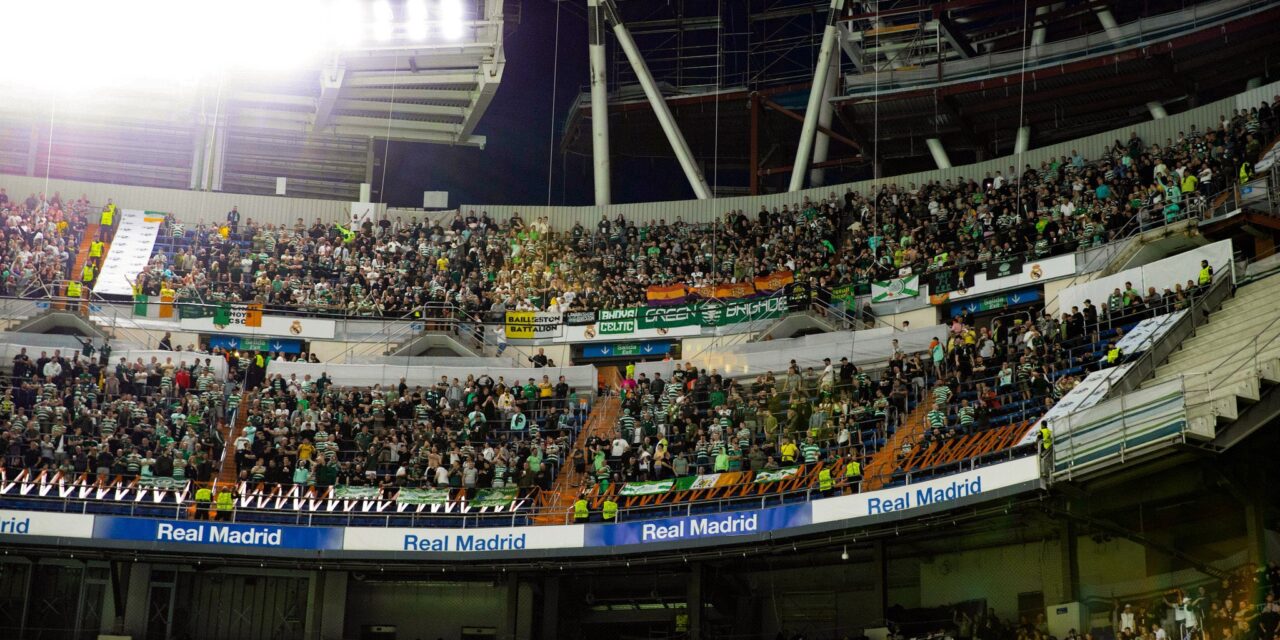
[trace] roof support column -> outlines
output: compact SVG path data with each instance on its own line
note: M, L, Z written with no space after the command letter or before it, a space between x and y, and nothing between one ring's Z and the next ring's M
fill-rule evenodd
M600 8L604 13L604 18L611 24L616 37L640 83L653 110L695 194L698 199L710 199L712 195L685 139L674 119L643 58L628 30L622 21L613 0L598 0ZM837 3L843 0L832 0Z
M1017 154L1025 153L1029 148L1031 131L1030 126L1022 126L1017 131L1014 148L1014 153Z
M823 94L818 119L818 128L814 145L813 162L816 165L826 161L829 153L830 137L822 130L831 128L834 110L831 100L835 95L839 79L839 71L840 57L838 53L832 53L830 67L823 89ZM809 177L811 186L821 186L825 184L825 169L815 168L810 171Z
M588 0L589 61L590 66L592 144L594 179L595 203L598 206L611 204L610 162L608 106L604 17L600 9L600 0Z
M806 110L799 143L788 190L794 192L804 187L804 180L814 148L815 136L818 124L827 78L830 74L831 61L838 37L836 22L844 5L844 0L831 0L830 5Z
M1109 8L1104 5L1094 11L1107 35L1113 42L1117 42L1123 39L1123 35L1120 30L1119 26Z
M937 138L926 138L926 144L938 169L948 169L952 167L949 157L941 140Z
M1153 119L1158 120L1167 117L1167 112L1163 106L1159 101L1150 101L1146 103L1146 105Z
M1038 24L1032 31L1030 44L1034 47L1044 45L1047 39L1047 24ZM1056 11L1064 7L1063 3L1055 3L1048 5L1043 5L1036 8L1035 15L1038 20L1052 11Z

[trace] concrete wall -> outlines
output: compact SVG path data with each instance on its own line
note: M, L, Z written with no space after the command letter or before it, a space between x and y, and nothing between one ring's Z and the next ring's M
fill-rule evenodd
M397 627L397 637L407 639L421 638L430 639L458 640L463 626L501 628L508 614L507 599L508 591L505 586L488 583L423 582L371 583L352 579L348 584L345 630L345 638L359 638L362 627L369 625L391 625Z
M1043 591L1045 603L1063 603L1063 583L1061 549L1057 539L1038 542L966 551L961 553L936 555L920 564L920 597L922 606L943 606L966 600L986 597L989 607L994 608L1001 617L1010 617L1016 614L1019 593Z

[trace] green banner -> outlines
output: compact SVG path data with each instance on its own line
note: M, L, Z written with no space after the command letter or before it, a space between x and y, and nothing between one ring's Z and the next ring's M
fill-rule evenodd
M599 334L605 335L614 334L631 334L637 329L637 319L641 308L625 308L625 309L603 310L598 312L598 317L596 323L596 328Z
M796 466L792 466L779 469L775 471L764 470L757 472L754 481L756 483L770 483L785 480L795 477L799 472L800 467Z
M647 307L640 309L638 320L638 329L672 328L690 326L716 327L757 320L779 318L788 311L788 302L785 296L769 296L771 297L727 302L704 302L691 305L682 305L671 307Z
M134 294L134 315L144 317L147 315L148 309L148 299L146 295L142 294Z
M186 484L187 480L178 480L171 477L143 477L138 479L138 488L165 490L173 491L182 489Z
M419 504L436 505L446 504L449 501L450 493L448 489L419 489L405 488L400 490L397 496L396 501L401 504L410 504L415 505Z
M627 482L619 491L619 495L624 496L638 496L649 495L668 492L673 488L675 480L658 480L660 481L638 482Z
M516 496L516 488L497 488L495 489L483 489L476 492L476 497L469 503L474 507L503 507L511 505Z
M367 500L380 498L380 491L379 487L358 486L339 485L334 487L334 497L338 499L353 500L360 499Z

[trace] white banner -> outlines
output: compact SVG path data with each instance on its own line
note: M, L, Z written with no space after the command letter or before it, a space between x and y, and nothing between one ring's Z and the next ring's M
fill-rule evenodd
M618 342L627 341L687 337L701 335L702 329L699 325L667 328L637 329L624 333L599 333L596 324L578 326L564 325L562 336L553 342L560 343Z
M1132 366L1132 362L1102 370L1091 372L1030 426L1019 444L1024 445L1036 442L1042 425L1047 421L1051 426L1055 420L1092 407L1103 401L1110 391L1114 382L1122 379Z
M1049 281L1074 275L1076 271L1076 254L1069 254L1041 260L1024 262L1021 273L1015 276L1003 277L988 281L986 274L980 271L975 274L973 286L966 289L954 291L949 294L948 300L955 301L1000 291L1039 284Z
M871 289L872 302L880 303L913 298L919 294L920 283L918 274L882 282L871 282Z
M959 500L978 497L999 489L1040 480L1039 457L1031 456L966 472L908 485L846 496L812 501L812 523L839 521L870 516L877 516L924 507L950 507Z
M309 339L334 339L336 331L336 322L332 320L303 317L269 316L264 314L261 318L261 326L256 327L234 322L227 325L216 325L213 317L197 318L185 318L180 321L180 327L183 331L199 333L217 333L258 336L272 336Z
M166 214L139 210L123 210L119 212L119 223L94 286L94 292L102 294L132 296L133 291L131 283L145 268L152 254L160 227Z
M575 549L584 547L585 529L583 525L461 529L455 528L401 528L353 527L345 529L343 549L347 551L383 551L457 553L507 552L542 549Z
M40 512L0 510L0 536L44 536L68 538L93 538L94 515Z

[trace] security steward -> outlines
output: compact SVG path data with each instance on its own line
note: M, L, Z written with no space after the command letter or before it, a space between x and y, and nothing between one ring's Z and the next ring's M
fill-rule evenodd
M845 467L844 478L845 486L853 492L857 492L862 476L860 463L855 459L850 459Z
M1048 425L1042 423L1040 430L1040 438L1042 445L1042 449L1045 453L1052 449L1053 441L1053 435L1051 430Z
M617 521L618 511L619 507L613 496L610 496L605 498L602 509L602 518L605 523L613 523Z
M117 211L117 206L109 199L107 204L103 209L100 216L99 239L109 239L112 237L113 227Z
M573 506L574 518L574 522L580 524L588 522L589 518L589 507L586 499L585 494L581 494L575 502Z
M211 489L206 486L200 486L195 493L195 520L207 520L209 516L209 512L213 498Z
M1211 284L1213 279L1213 270L1206 259L1201 261L1198 279L1199 286L1203 287Z
M231 489L227 488L222 490L217 494L216 501L217 519L220 521L230 521L234 504L234 497Z
M822 469L819 472L819 490L822 496L826 497L831 495L834 486L834 482L829 465L824 465Z

